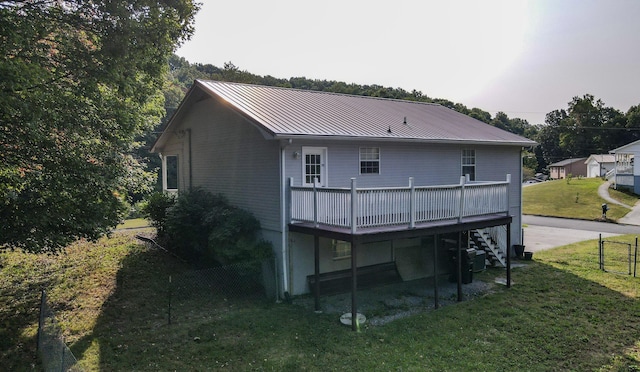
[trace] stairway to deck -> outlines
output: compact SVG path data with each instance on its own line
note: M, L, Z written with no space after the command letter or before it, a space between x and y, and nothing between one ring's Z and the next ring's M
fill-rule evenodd
M470 247L475 249L484 251L486 253L485 258L486 256L487 265L494 267L506 267L506 251L500 248L496 242L486 230L472 230L470 233Z

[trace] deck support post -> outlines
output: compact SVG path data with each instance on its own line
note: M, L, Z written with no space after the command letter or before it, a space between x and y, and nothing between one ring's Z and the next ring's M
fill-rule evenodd
M314 289L315 311L318 312L320 311L320 299L319 301L320 293L320 284L319 261L319 236L314 234L314 280L315 278Z
M457 261L457 301L460 302L463 300L462 289L462 237L462 233L460 230L458 233L458 238Z
M511 223L507 223L507 234L506 238L507 250L507 278L506 282L507 284L507 288L511 288Z
M434 268L434 308L437 309L439 308L439 304L438 281L438 254L439 244L438 246L439 235L435 234L433 237L434 243L434 252L433 256Z
M351 315L352 331L358 331L357 316L357 300L356 296L357 290L357 245L356 241L352 240L351 243L351 272L352 276L351 287Z

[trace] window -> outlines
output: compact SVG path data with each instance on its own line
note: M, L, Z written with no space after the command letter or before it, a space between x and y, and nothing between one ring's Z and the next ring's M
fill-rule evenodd
M360 147L360 174L380 174L380 148L376 147Z
M471 149L462 149L462 175L464 176L469 175L469 180L472 181L476 180L475 167L476 165L475 150Z
M351 256L351 243L339 240L332 240L332 247L333 259L336 260L350 258Z
M165 190L178 190L178 155L170 155L165 157Z

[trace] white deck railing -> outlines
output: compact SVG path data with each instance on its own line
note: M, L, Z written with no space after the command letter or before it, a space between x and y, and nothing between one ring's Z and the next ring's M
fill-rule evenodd
M351 188L317 187L292 186L290 179L289 193L291 222L303 222L349 228L354 232L360 228L399 225L406 225L410 228L414 228L416 223L455 219L499 213L508 213L508 187L510 183L510 175L506 175L508 180L500 182L466 182L463 176L459 184L434 186L413 186L413 178L409 178L409 187L357 188L353 178Z

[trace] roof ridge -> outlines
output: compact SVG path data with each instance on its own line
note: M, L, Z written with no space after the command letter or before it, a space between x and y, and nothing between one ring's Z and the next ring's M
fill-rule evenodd
M258 84L235 82L230 82L217 80L203 79L196 79L196 81L211 83L215 83L235 85L244 86L283 90L318 93L358 98L362 98L378 100L391 101L437 106L453 110L450 108L441 104L432 102L416 101L404 99L380 97L373 96L352 94L308 89L288 87L274 86Z

